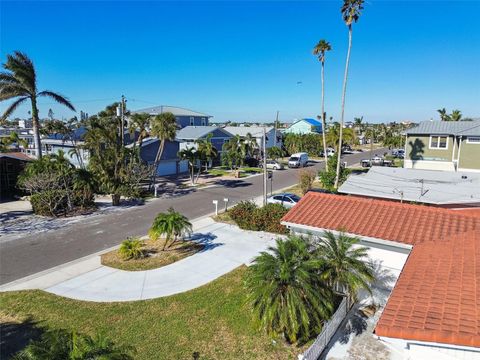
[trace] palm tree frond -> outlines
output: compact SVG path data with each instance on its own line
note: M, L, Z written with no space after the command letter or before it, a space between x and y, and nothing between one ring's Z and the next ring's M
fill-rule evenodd
M22 97L16 100L8 107L0 118L2 121L7 119L22 103L28 99L28 97Z
M73 111L76 111L75 108L69 100L65 97L57 93L47 90L43 91L42 91L37 94L39 96L44 96L49 97Z

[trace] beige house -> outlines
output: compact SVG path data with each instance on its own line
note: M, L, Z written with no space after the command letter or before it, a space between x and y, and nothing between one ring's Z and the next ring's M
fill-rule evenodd
M473 171L480 172L480 120L473 121L460 121L456 122L442 121L429 121L420 123L419 125L406 131L406 138L404 168L410 168L432 170L459 171Z

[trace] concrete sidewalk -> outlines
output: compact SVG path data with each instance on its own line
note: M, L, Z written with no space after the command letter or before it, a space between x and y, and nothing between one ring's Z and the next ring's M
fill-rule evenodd
M100 253L44 272L0 287L0 291L5 291L38 288L58 295L80 300L103 302L142 300L167 296L187 291L203 285L231 271L242 264L248 264L258 253L274 243L276 237L272 234L244 231L233 225L215 222L209 218L204 218L194 222L194 233L191 240L205 244L205 249L201 252L164 267L157 269L145 271L126 271L115 269L101 265L100 260Z

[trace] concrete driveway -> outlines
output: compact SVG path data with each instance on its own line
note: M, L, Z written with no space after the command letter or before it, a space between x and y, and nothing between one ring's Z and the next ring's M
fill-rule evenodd
M75 264L71 269L64 268L46 275L41 279L34 280L38 284L49 284L45 291L73 299L99 302L130 301L155 298L172 295L190 290L208 283L242 265L247 264L260 252L264 250L270 245L274 244L275 235L256 232L244 231L235 226L214 222L210 219L204 219L201 227L197 228L192 236L193 240L205 244L205 249L201 252L167 266L152 270L144 271L125 271L115 269L98 264L95 268L82 274L76 274L75 269L85 269L91 259L86 260L85 267L80 263ZM70 273L70 278L66 280L61 275ZM56 279L60 279L58 283L51 285ZM20 284L16 289L23 288Z

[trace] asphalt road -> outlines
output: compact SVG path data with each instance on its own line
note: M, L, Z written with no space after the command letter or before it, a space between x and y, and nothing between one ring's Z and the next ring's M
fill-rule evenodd
M263 176L255 176L244 180L233 180L218 186L187 192L171 198L153 200L142 205L97 216L88 217L59 229L42 232L0 243L0 284L4 284L18 279L117 245L128 236L144 236L157 213L165 211L171 207L192 219L211 214L214 210L212 200L219 200L219 206L223 206L223 198L230 198L229 206L241 200L251 199L263 195ZM298 169L288 169L274 172L273 191L298 184ZM366 152L344 156L344 160L349 164L354 164L370 155ZM318 170L325 165L321 162L309 167ZM377 153L382 154L384 150L378 149Z

